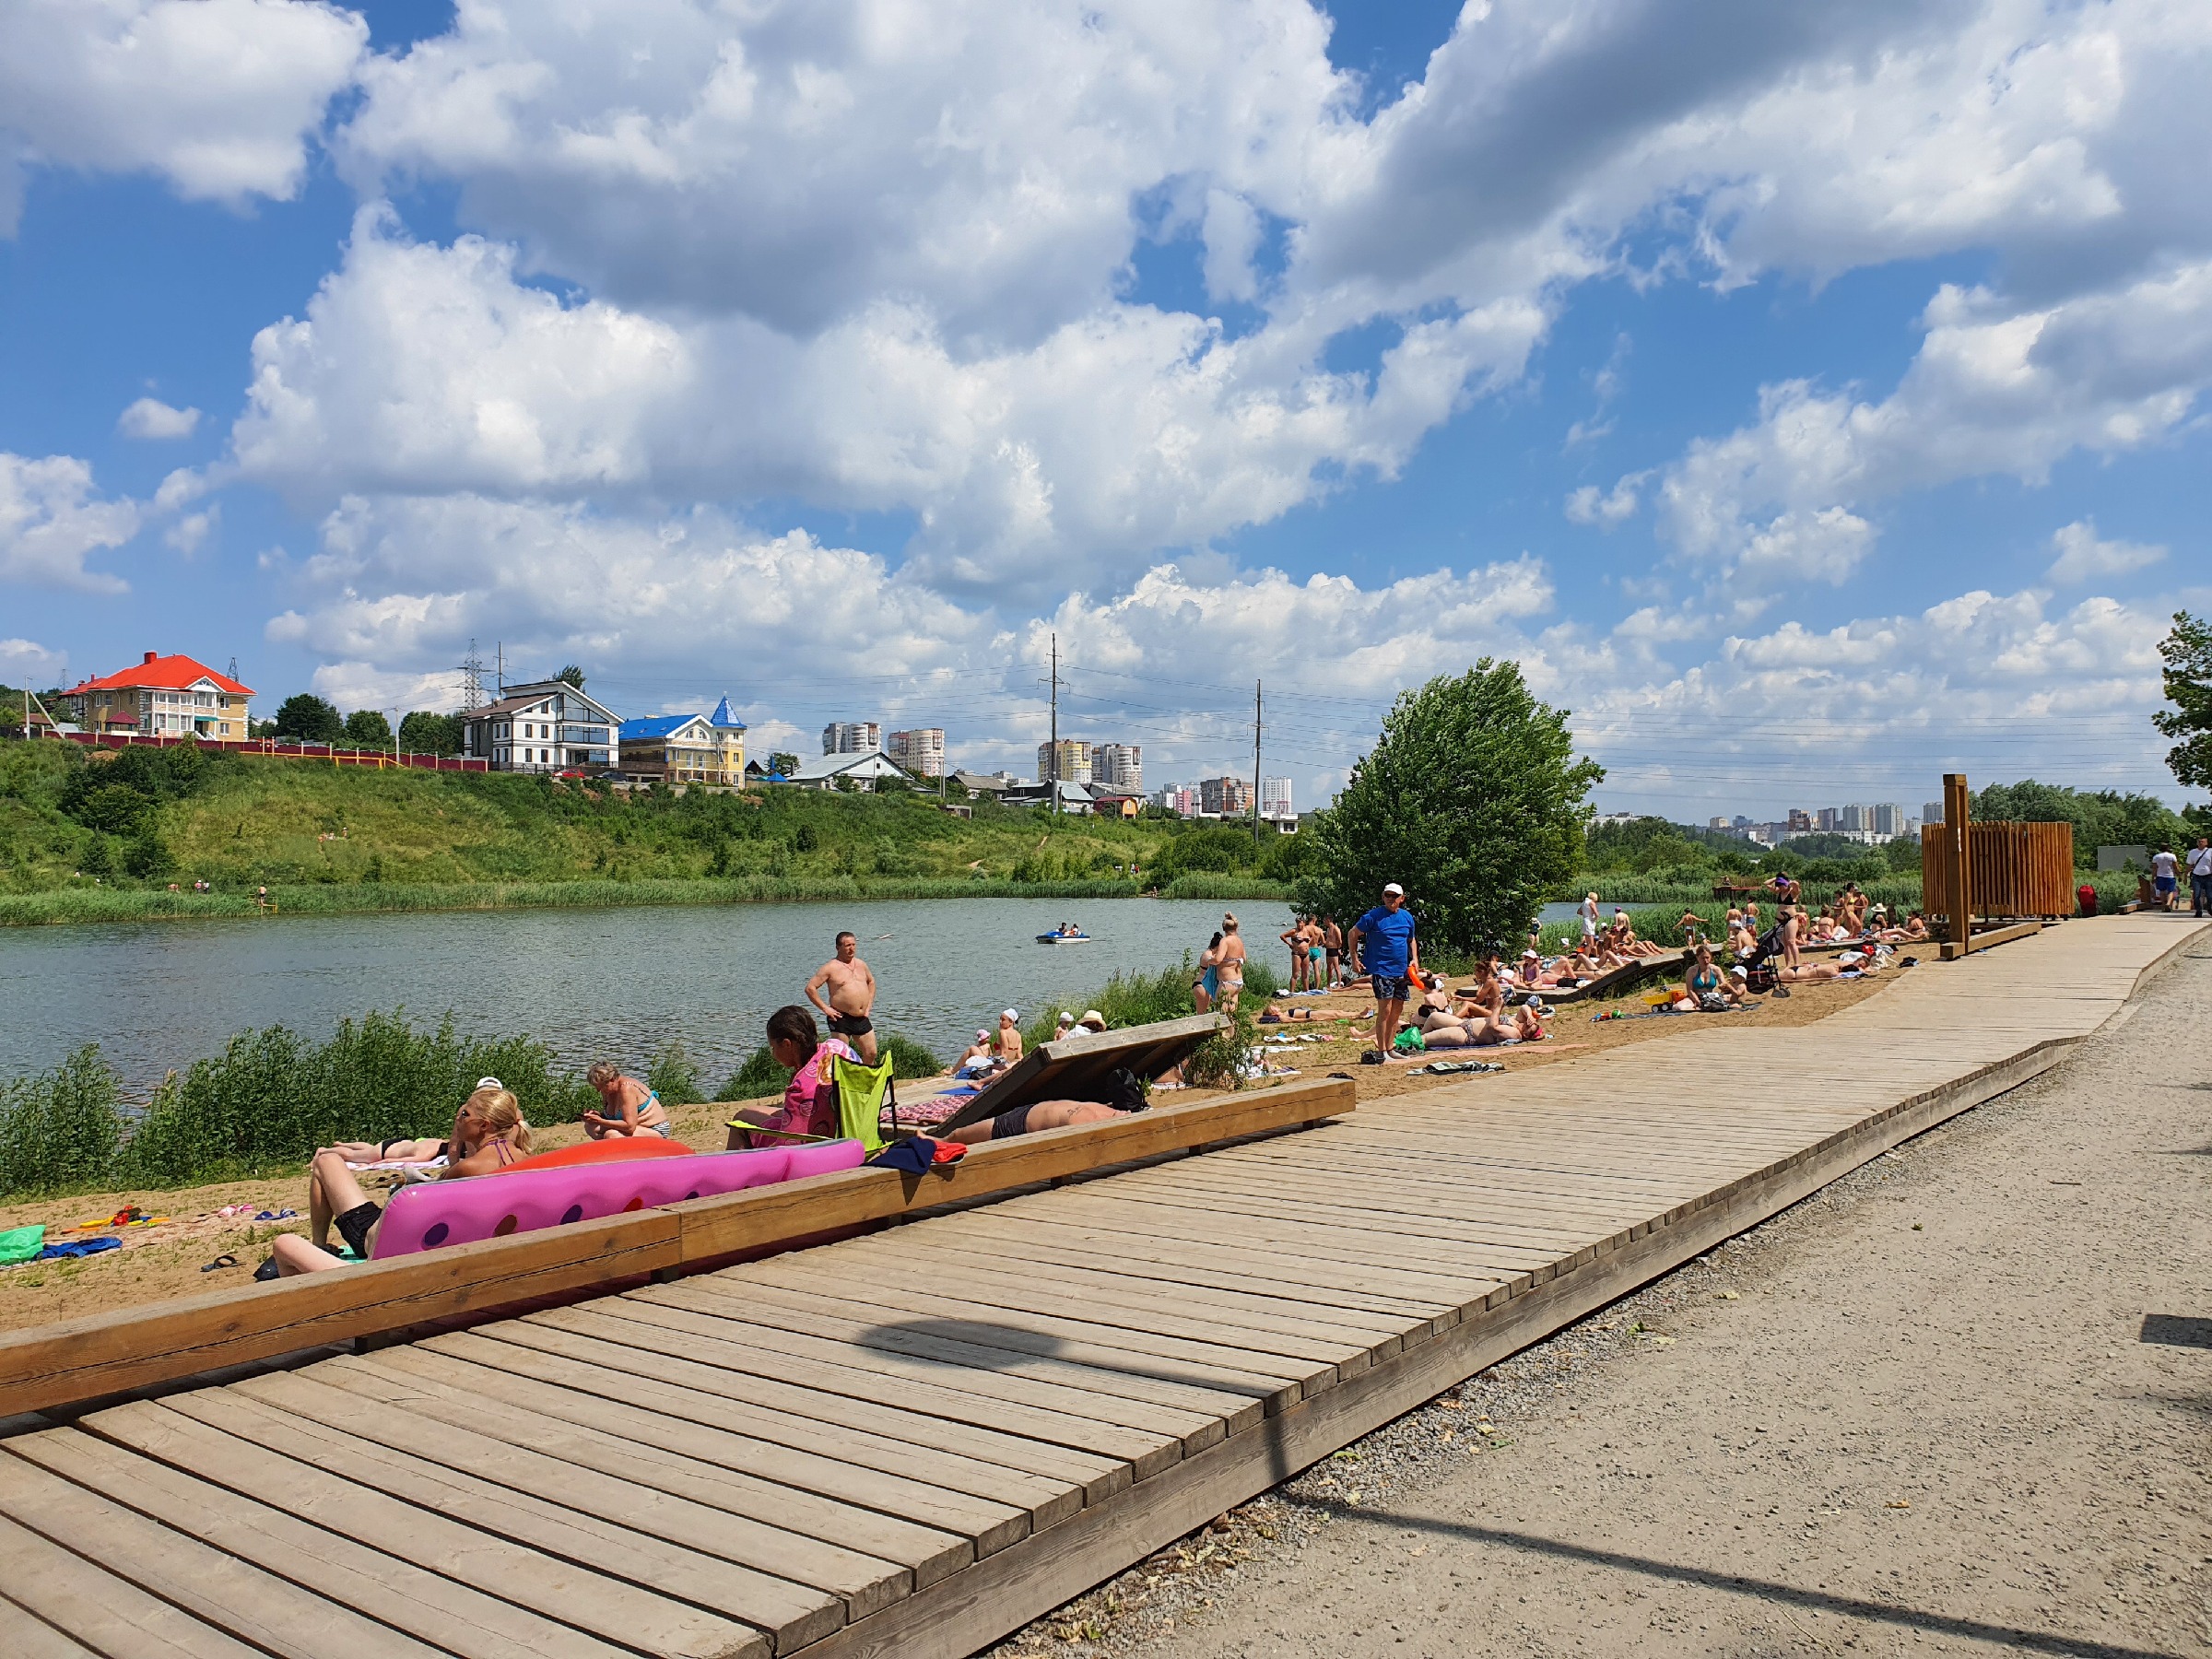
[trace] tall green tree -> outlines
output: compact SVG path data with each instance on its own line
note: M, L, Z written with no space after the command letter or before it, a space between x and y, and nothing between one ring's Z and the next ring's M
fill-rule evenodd
M276 736L309 742L335 743L344 737L344 724L335 706L312 693L301 692L288 698L279 708L275 724Z
M388 719L382 712L372 709L361 709L347 714L344 723L344 740L359 747L377 749L391 747L394 738Z
M1534 698L1516 663L1484 658L1460 677L1440 677L1400 696L1386 718L1376 747L1358 764L1332 810L1315 824L1317 870L1301 877L1298 889L1303 905L1355 918L1378 900L1383 883L1404 884L1427 939L1460 955L1518 937L1542 903L1574 876L1582 853L1588 793L1604 776L1603 769L1586 758L1575 759L1566 713Z
M2166 759L2177 781L2186 786L2212 786L2212 625L2185 610L2174 613L2172 632L2159 644L2164 694L2171 708L2155 712L2152 722L2164 735L2178 739Z
M585 675L581 665L571 664L562 667L555 677L557 680L567 684L582 692L585 688Z
M459 754L462 747L463 724L458 716L417 710L404 716L399 728L400 747L407 752L445 756Z

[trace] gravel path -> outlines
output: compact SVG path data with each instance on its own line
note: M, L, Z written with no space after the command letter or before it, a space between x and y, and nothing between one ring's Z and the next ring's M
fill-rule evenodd
M2212 1653L2212 941L2199 941L2113 1023L2045 1077L1886 1156L1772 1221L1385 1428L998 1646L999 1654L1498 1654L2068 1653L2114 1658Z

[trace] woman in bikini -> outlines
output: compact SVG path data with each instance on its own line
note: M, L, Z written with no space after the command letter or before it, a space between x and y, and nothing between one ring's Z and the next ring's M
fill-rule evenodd
M611 1135L618 1137L652 1134L665 1139L673 1135L672 1124L655 1091L624 1073L612 1063L602 1061L589 1067L586 1082L600 1095L604 1111L583 1112L582 1120L586 1135L594 1140Z
M1211 1011L1218 994L1218 971L1223 934L1218 930L1199 958L1197 966L1200 971L1192 986L1195 1009L1199 1014Z
M340 1149L325 1148L315 1156L310 1171L310 1236L279 1233L272 1241L273 1253L255 1277L265 1278L326 1270L347 1265L327 1243L334 1226L358 1258L368 1259L382 1207L368 1198ZM515 1097L502 1087L478 1088L458 1110L452 1135L441 1145L450 1162L434 1178L440 1180L463 1179L493 1172L528 1154L532 1136Z
M1741 1001L1740 994L1715 964L1710 946L1700 944L1698 948L1695 964L1677 990L1673 1006L1676 1012L1697 1012L1705 1006L1705 998L1717 994L1732 1005Z
M1242 983L1246 948L1241 936L1239 920L1231 913L1224 916L1218 970L1218 1002L1222 1011L1234 1018Z

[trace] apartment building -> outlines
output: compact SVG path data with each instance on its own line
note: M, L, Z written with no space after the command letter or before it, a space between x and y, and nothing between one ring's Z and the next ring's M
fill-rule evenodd
M1039 745L1037 749L1038 781L1041 784L1058 782L1089 785L1093 782L1094 765L1093 746L1087 740L1063 738L1056 745L1050 741Z
M1292 803L1292 780L1287 777L1263 777L1259 812L1262 818L1279 823L1294 822L1297 815Z
M880 725L874 722L851 722L826 724L821 735L822 752L825 756L845 754L865 754L878 751L882 747Z
M1200 785L1200 810L1202 814L1229 818L1249 816L1253 809L1253 790L1249 782L1238 777L1218 777L1203 780Z
M1094 785L1120 794L1141 794L1143 791L1141 746L1118 743L1102 743L1093 746L1091 759L1091 781Z
M885 744L885 752L888 759L916 776L934 780L944 776L946 769L946 737L943 728L913 728L888 733Z

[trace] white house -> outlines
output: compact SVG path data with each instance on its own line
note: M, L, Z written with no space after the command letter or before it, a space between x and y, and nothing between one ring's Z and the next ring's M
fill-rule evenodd
M855 787L873 792L880 782L888 778L917 786L922 781L895 763L878 750L860 753L827 754L804 764L787 781L791 785L827 791L841 787L841 780L852 779Z
M488 760L493 771L547 772L613 766L618 757L618 718L603 705L564 681L559 679L505 688L498 702L464 713L464 754Z

